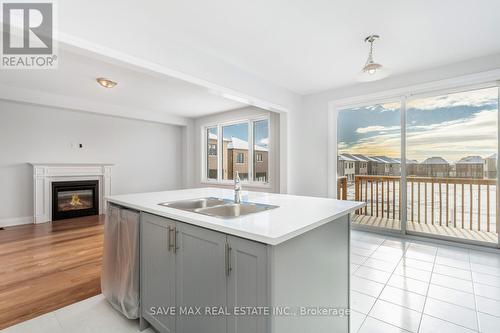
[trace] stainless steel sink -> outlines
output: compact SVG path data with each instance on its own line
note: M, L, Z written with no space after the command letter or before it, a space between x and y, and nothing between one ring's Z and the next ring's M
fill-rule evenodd
M271 209L278 208L278 206L269 205L252 203L243 203L238 204L232 203L223 205L200 209L196 209L195 212L202 214L216 217L221 218L230 218L242 216L256 213L269 210Z
M170 202L160 203L159 205L187 211L193 211L197 209L217 206L222 205L226 203L231 203L231 201L213 197L209 197L205 198L193 199Z
M161 203L159 205L210 216L221 218L233 218L265 211L276 208L278 208L278 206L263 204L244 202L237 204L231 200L212 197L195 199Z

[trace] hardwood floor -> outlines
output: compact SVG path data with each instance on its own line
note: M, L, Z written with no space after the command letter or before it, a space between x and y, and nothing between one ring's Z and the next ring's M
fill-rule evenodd
M36 225L33 224L6 228L0 231L0 329L7 327L90 297L100 293L100 276L102 257L104 215L64 220Z

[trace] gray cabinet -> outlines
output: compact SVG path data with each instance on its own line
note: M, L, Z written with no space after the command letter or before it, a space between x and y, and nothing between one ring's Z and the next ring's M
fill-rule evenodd
M231 270L228 276L228 292L227 304L230 309L237 307L257 307L264 307L268 305L267 296L267 249L266 245L236 237L231 236L227 236L228 244L230 248L230 266ZM254 312L252 315L245 315L231 316L227 318L228 333L258 333L267 332L267 318L261 314L256 316Z
M242 316L206 315L206 307L210 307L214 312L227 308L230 312L235 307L267 306L268 287L267 282L267 245L231 236L203 228L149 214L143 212L141 220L141 309L142 317L159 331L185 333L197 332L210 333L266 333L268 324L267 318L260 316ZM151 309L175 307L178 315L152 315ZM179 310L200 307L202 315L180 315Z
M226 307L226 270L225 266L226 244L226 235L221 233L183 223L177 223L178 241L179 248L176 258L176 302L178 307L200 307L204 313L206 307ZM221 333L225 332L226 322L225 316L177 316L177 332L190 332Z
M167 219L148 214L142 214L141 221L141 311L143 318L163 332L175 332L175 323L176 317L169 314L162 314L167 308L176 306L175 295L175 255L172 247L173 243L172 232L175 227L175 222Z

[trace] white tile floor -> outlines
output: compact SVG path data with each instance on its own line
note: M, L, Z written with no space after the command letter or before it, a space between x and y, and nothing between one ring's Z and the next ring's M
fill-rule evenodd
M405 240L357 231L352 231L351 304L353 311L351 318L351 333L401 332L440 333L480 332L487 333L500 331L500 254L496 254L428 243ZM138 332L138 322L128 320L112 309L101 295L99 295L3 330L4 333L63 333ZM150 329L145 333L153 333Z
M134 333L139 332L137 320L129 320L114 310L105 299L102 295L96 296L60 309L10 327L0 332L5 333ZM155 333L150 329L143 331L143 333Z
M500 254L464 249L459 247L439 245L430 242L410 241L363 232L352 231L351 254L351 306L354 312L351 318L351 333L358 332L438 332L442 333L453 332L500 332Z

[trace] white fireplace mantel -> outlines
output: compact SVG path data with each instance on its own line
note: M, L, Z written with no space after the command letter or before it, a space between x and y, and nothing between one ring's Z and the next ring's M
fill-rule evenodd
M104 213L104 197L111 194L111 173L113 164L105 163L30 163L33 167L34 201L34 223L40 223L47 222L52 220L52 182L59 181L99 180L99 214Z

